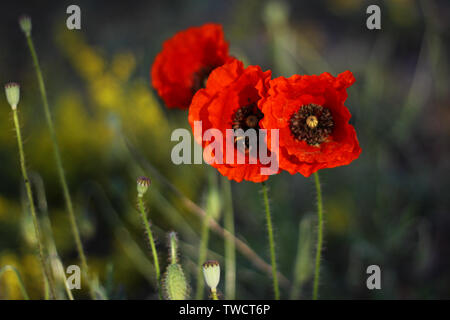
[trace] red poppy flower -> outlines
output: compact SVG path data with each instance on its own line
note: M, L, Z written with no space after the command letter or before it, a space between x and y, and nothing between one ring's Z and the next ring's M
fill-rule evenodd
M163 44L163 49L156 57L151 72L152 82L153 86L169 108L188 108L193 96L198 89L202 88L211 71L217 67L223 65L228 59L228 43L225 41L222 26L217 24L206 24L199 27L192 27L177 33Z
M307 177L319 169L336 167L349 164L359 156L361 151L354 128L348 122L351 117L349 110L344 106L347 95L346 89L354 83L355 79L349 70L334 77L328 73L317 75L306 76L295 75L289 78L281 77L271 80L268 95L260 103L264 117L260 123L265 129L279 128L279 152L280 168L294 174L298 172ZM268 129L268 142L272 138Z
M254 153L247 144L247 141L240 141L246 144L242 148L238 148L236 138L231 137L231 148L232 152L228 152L232 161L227 161L227 151L225 147L230 136L226 134L241 128L244 132L252 128L258 133L260 128L259 122L263 116L258 104L261 98L266 95L272 71L263 72L259 66L251 66L244 68L243 63L235 59L230 62L214 70L209 77L206 88L198 91L192 101L189 111L189 122L193 130L195 140L204 148L204 158L223 175L238 182L245 180L256 182L266 181L270 175L261 172L264 167L268 172L271 164L262 164L259 158L259 153ZM204 141L202 134L195 131L195 121L202 121L202 132L214 128L221 132L223 151L219 154L206 148L214 141ZM245 164L238 164L237 159L238 154L245 158ZM271 171L271 174L279 172L277 161L276 172Z

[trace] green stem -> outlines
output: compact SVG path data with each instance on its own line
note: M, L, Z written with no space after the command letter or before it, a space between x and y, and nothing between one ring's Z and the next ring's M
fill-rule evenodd
M54 275L59 273L60 271L54 268L54 262L55 260L59 261L59 259L54 238L54 236L49 216L44 184L42 179L39 175L35 173L31 173L30 178L31 184L34 185L37 202L37 207L39 212L41 212L41 218L39 223L42 227L43 233L44 243L47 250L47 255L50 272L51 281L55 283L55 288L58 288L57 280L56 282ZM65 273L66 272L62 272L62 273L66 282ZM59 296L54 298L59 299ZM48 291L48 288L45 289Z
M198 267L197 277L196 296L196 300L202 300L203 298L204 284L202 272L202 265L206 260L208 247L209 237L209 224L210 214L209 210L208 210L203 220L202 225L201 235L201 239L198 258L197 269Z
M218 298L217 291L216 289L212 289L211 292L213 301L214 300L219 300Z
M154 261L156 276L157 283L158 293L160 300L162 300L162 296L160 280L160 269L158 257L155 244L148 220L147 220L145 208L142 196L138 194L138 203L140 215L145 228L145 232L146 232L151 249Z
M233 240L226 236L225 241L225 296L226 300L235 300L236 282L236 259L235 244ZM223 192L225 200L224 217L224 226L234 238L235 233L234 228L234 216L232 199L231 184L229 180L225 177L223 177Z
M56 260L55 262L57 266L56 273L58 273L62 278L67 297L70 299L68 300L74 300L73 294L72 294L71 290L72 290L69 285L69 284L65 271L64 267L59 257L56 254L56 257L52 258Z
M50 264L53 260L57 265L56 269L53 270L53 273L59 274L63 279L64 285L66 292L67 296L70 300L74 300L71 290L68 283L64 267L59 257L58 253L54 239L54 235L49 215L46 197L44 184L42 178L38 175L32 175L31 178L32 182L34 179L34 184L36 188L36 194L38 201L38 207L42 214L42 218L41 222L43 226L44 233L47 237L46 245L48 249L48 253Z
M21 277L19 272L15 267L10 265L6 265L0 269L0 278L7 271L11 271L15 274L18 281L19 287L23 297L25 300L29 300L29 297L24 285L24 283Z
M19 151L20 164L22 173L24 180L29 204L32 217L38 246L39 256L40 261L43 271L45 284L50 290L52 297L56 299L56 291L54 287L53 281L51 281L50 273L47 265L45 259L44 247L42 239L39 225L35 208L31 186L26 167L23 144L20 126L19 122L17 109L13 107L13 118L16 132Z
M50 291L48 283L51 281L49 280L44 282L44 298L45 300L49 300L50 298ZM44 280L46 280L46 277L44 277ZM56 297L53 298L56 300Z
M269 240L270 248L271 262L272 270L273 284L274 290L275 300L280 300L280 295L278 281L277 273L276 258L275 246L273 233L273 229L271 217L269 201L267 187L266 183L262 181L262 185L266 215L267 228Z
M302 292L302 288L305 282L311 277L313 269L311 264L312 260L312 256L313 250L311 250L312 240L312 235L311 231L312 223L310 216L309 215L302 218L299 224L298 233L297 251L295 261L292 285L291 289L290 298L292 300L299 300L301 296Z
M322 247L323 237L323 210L322 197L321 186L318 172L315 172L314 175L316 189L317 195L317 201L318 223L317 246L316 250L315 265L315 271L313 289L313 300L317 300L318 298L319 279L320 273L320 267Z
M89 284L91 296L95 299L95 294L91 285L88 266L81 239L75 216L72 202L63 166L58 143L51 113L50 112L47 96L44 80L34 45L30 34L26 36L28 46L31 54L36 73L44 109L45 115L53 146L56 165L66 204L67 209L69 213L69 218L72 231L75 241L77 250L81 261L83 272Z

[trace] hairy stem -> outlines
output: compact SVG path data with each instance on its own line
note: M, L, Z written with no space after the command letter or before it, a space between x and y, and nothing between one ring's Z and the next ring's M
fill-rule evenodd
M46 288L48 288L53 298L56 298L56 291L52 279L50 275L49 269L45 259L45 254L43 242L41 237L41 233L39 225L35 208L31 186L26 167L23 144L20 126L19 122L17 109L13 108L13 117L17 138L19 152L20 164L21 169L25 184L27 196L33 221L34 228L38 246L39 256L40 261L43 271Z
M207 216L207 212L181 192L179 189L164 176L150 163L146 159L138 149L121 133L130 154L137 162L144 172L149 172L167 186L181 201L184 206L190 211L202 219ZM265 261L250 247L243 241L230 233L229 231L221 227L217 221L211 217L209 219L209 227L211 231L223 238L234 242L237 250L250 262L258 269L270 275L272 271L271 265ZM280 284L286 289L290 287L290 282L283 274L278 273Z
M80 233L77 224L74 212L72 201L69 190L63 166L56 134L51 113L49 107L45 85L35 48L30 34L26 36L28 46L30 51L35 69L41 95L46 119L52 141L56 165L61 184L66 205L69 215L69 219L77 250L81 261L83 273L85 275L89 285L92 298L95 298L95 294L90 282L89 271L86 257L81 240Z
M201 233L201 239L198 258L197 269L198 267L197 277L196 296L196 300L203 300L204 283L202 273L202 265L206 260L208 247L209 237L209 211L207 211L207 215L203 218Z
M229 238L225 238L225 300L235 300L236 282L236 259L235 242ZM229 180L225 177L223 177L223 192L225 200L224 217L224 225L225 229L229 231L234 238L234 216L232 198L231 185Z
M321 254L322 250L323 234L323 208L322 199L321 186L318 172L315 172L314 175L316 189L317 195L317 204L318 222L317 245L316 250L315 265L315 269L313 289L313 300L318 300L318 293L320 273Z
M268 194L266 182L262 182L263 195L264 199L264 203L266 214L266 218L267 228L269 240L271 260L272 272L273 283L275 300L280 300L280 295L278 281L276 261L276 255L274 238L273 233L273 228L272 224L270 208Z
M159 299L162 300L161 284L160 277L160 269L158 255L157 253L155 244L148 220L147 220L145 208L142 196L138 196L138 203L140 215L143 223L148 240L152 253L154 261L155 269L157 284Z
M52 265L53 274L58 274L62 277L67 296L70 300L74 300L68 281L66 276L65 269L59 256L54 238L54 235L49 215L47 202L45 188L43 180L41 176L35 173L31 173L30 177L35 187L38 207L39 211L42 212L41 225L42 223L44 233L47 239L46 243L46 247L48 251L48 256L51 267Z

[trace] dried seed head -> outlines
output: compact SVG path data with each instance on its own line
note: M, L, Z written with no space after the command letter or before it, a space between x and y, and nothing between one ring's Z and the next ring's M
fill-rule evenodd
M168 300L183 300L188 299L189 292L189 288L181 266L177 263L173 264L169 264L166 271L163 282L164 290L166 296Z
M137 179L137 188L138 196L141 197L146 193L151 183L151 181L149 178L142 176Z
M19 102L20 96L20 85L12 82L5 85L5 90L8 103L9 103L13 110L15 110L16 109Z
M213 291L215 291L219 283L220 279L220 267L219 262L214 260L206 261L203 265L203 272L205 280L207 284L211 289Z
M22 30L25 34L26 36L30 36L31 35L32 25L31 18L27 15L22 15L19 19L19 24Z

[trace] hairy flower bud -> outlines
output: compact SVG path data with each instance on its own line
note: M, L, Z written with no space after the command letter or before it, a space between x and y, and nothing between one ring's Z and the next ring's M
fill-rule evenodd
M189 293L189 286L185 277L182 267L178 262L177 255L178 257L178 240L175 232L171 231L168 235L169 251L170 262L166 270L163 281L163 286L165 295L168 300L183 300L188 299Z
M182 268L180 264L176 263L174 264L170 264L167 268L164 279L164 289L166 296L169 300L184 300L188 298L189 288Z
M151 181L149 178L145 177L139 177L137 180L137 188L138 196L142 197L147 191L151 183Z

